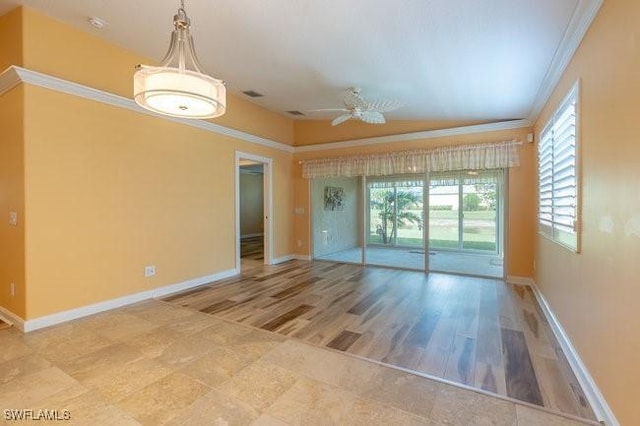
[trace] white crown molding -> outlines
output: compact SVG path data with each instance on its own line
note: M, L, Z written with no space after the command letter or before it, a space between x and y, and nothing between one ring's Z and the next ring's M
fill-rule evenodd
M299 146L295 147L295 152L299 153L330 150L341 148L362 147L370 145L437 138L443 137L464 135L504 130L508 130L531 127L531 121L524 119L519 120L514 120L469 126L409 133L379 137L375 137L337 142L325 143L313 145Z
M529 286L533 287L535 283L533 279L529 277L512 276L508 275L506 281L507 283L520 286Z
M139 106L131 99L44 74L16 66L11 66L0 73L0 96L20 83L25 83L42 87L52 90L126 109L170 121L197 128L217 134L230 137L254 144L292 153L294 152L294 147L282 143L202 120L192 120L160 115L147 110Z
M291 153L307 152L329 150L338 148L359 147L386 143L408 141L469 134L531 127L531 122L527 120L516 120L478 125L377 137L326 143L296 147L212 123L207 121L183 119L157 114L140 107L131 99L89 87L76 83L16 66L10 66L0 74L0 96L21 83L25 83L118 107L193 127L221 135L238 139L247 142Z
M68 310L28 320L23 319L1 307L0 308L0 313L9 318L18 329L25 333L95 314L154 298L157 298L207 284L237 275L241 272L236 268L232 269L166 286L125 296L100 302L94 304Z
M16 67L9 67L3 71L0 75L0 96L1 96L15 87L21 83L20 77L14 68Z
M586 33L596 16L604 0L580 0L576 8L554 57L537 94L532 108L529 114L529 120L532 124L536 122L542 110L548 101L579 46Z

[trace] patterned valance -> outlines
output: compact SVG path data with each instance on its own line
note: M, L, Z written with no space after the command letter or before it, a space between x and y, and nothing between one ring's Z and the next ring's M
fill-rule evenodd
M498 169L519 166L518 146L522 143L518 141L509 141L492 143L440 147L432 149L364 155L326 158L320 159L302 160L303 178L370 176L380 176L410 174L464 170L477 170Z

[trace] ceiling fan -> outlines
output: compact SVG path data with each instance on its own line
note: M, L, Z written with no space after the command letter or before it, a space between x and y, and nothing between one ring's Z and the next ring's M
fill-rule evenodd
M338 125L348 120L359 120L371 124L383 124L387 121L382 113L395 110L403 106L400 102L392 100L384 100L366 101L360 94L360 88L356 87L351 87L345 93L343 97L344 108L324 109L313 111L341 111L344 113L331 121L332 126Z

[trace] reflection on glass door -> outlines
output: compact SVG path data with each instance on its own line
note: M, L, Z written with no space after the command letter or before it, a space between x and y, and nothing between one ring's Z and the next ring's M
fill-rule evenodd
M408 177L387 177L383 179L369 180L367 184L368 224L368 233L366 259L369 264L392 266L424 270L424 262L423 195L424 181L422 177L415 179Z
M503 277L503 261L501 241L502 194L503 174L499 171L467 171L454 174L448 173L444 175L432 174L430 178L429 195L429 245L430 249L429 268L434 271L453 272L499 277Z
M351 263L362 263L361 212L361 178L355 177L338 177L336 178L318 178L313 180L311 186L313 243L313 254L315 259L328 260Z
M462 202L462 223L461 246L462 249L483 251L496 254L498 246L497 241L498 235L497 230L496 197L498 193L498 185L494 181L489 183L471 184L461 184Z
M430 249L460 249L460 238L459 185L451 185L443 184L441 185L431 185L429 191L429 243Z

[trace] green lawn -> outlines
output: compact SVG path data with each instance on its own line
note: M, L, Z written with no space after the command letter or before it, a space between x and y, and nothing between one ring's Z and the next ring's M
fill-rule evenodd
M496 214L495 210L487 210L483 211L464 211L462 216L466 219L489 220L494 221ZM449 211L441 210L430 210L429 215L430 219L458 219L458 211L448 210Z
M464 249L491 251L496 251L496 245L494 241L478 241L464 240ZM430 248L439 249L458 249L458 244L457 240L449 239L430 239ZM398 237L398 245L405 246L422 248L422 238ZM371 234L369 241L372 244L382 244L382 240L378 234Z
M464 211L464 225L463 248L475 250L496 251L495 220L496 211ZM429 212L432 222L429 229L430 243L430 248L458 249L458 211L433 210ZM402 228L398 230L398 245L419 247L423 246L422 239L423 231L416 226L412 226L408 228ZM382 244L381 236L371 232L369 243Z

